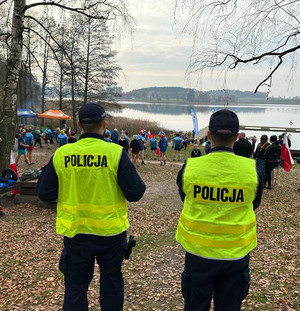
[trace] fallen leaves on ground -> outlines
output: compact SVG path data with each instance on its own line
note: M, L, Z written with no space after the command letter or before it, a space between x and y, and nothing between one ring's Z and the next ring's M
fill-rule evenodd
M130 224L129 234L136 235L137 244L129 261L124 261L123 270L125 285L125 297L124 310L149 310L164 311L183 310L183 300L181 296L180 274L184 259L184 252L175 240L175 232L178 219L182 206L176 184L176 177L180 166L168 163L161 167L159 163L148 163L138 170L148 186L142 201L128 204ZM4 210L7 215L0 219L0 236L1 240L0 257L0 278L1 290L0 310L7 311L54 311L61 310L64 288L62 275L57 268L62 245L62 237L55 234L55 212L27 204L21 204ZM300 310L299 295L300 288L299 245L300 192L296 190L300 187L300 168L296 167L288 173L281 170L276 177L276 185L273 190L265 190L262 203L257 212L258 236L258 247L251 255L251 282L249 295L243 304L243 310ZM89 290L89 310L99 310L98 298L99 288L99 271L95 268L95 275Z

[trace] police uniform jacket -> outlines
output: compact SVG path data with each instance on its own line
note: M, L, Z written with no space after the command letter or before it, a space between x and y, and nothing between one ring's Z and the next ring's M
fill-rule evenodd
M93 146L93 151L98 144L104 154L95 159L93 155L89 155L89 151L90 147L86 149L86 154L71 156L66 154L62 160L57 158L64 155L64 147L58 148L59 154L55 154L50 160L47 166L43 169L37 185L37 192L40 199L44 201L51 201L58 198L58 215L57 220L62 221L65 226L66 231L59 229L59 234L71 237L79 233L87 233L99 235L113 235L121 233L120 230L108 234L100 228L94 234L91 227L97 223L93 220L93 216L89 214L89 207L83 209L85 216L80 216L82 213L81 201L89 203L88 199L83 199L90 197L92 203L100 202L102 198L97 198L97 193L105 195L111 193L115 195L111 200L113 203L112 208L116 208L120 204L122 209L126 208L126 204L121 200L133 201L137 201L143 196L146 186L136 171L129 158L126 152L118 146L114 145L113 151L111 145L104 142L100 144L98 139L103 141L103 136L95 133L85 133L80 136L79 141L71 146L65 146L68 154L72 151L72 147L77 150L76 144L87 141L82 145L87 146ZM85 194L80 194L80 185L77 180L73 185L66 186L65 174L69 175L69 169L81 171L77 167L86 165L85 172L87 174L86 169L88 169L94 177L90 181L98 176L95 172L99 169L107 172L102 176L107 176L107 187L109 187L105 193L105 182L101 181L101 188L97 190L97 184L99 187L99 182L95 181L89 185L86 185L87 180L82 180L82 184L87 191L90 186L91 192L85 191ZM72 217L74 218L74 214L64 220L65 215L59 216L60 211L69 209L67 202L75 203L74 209L78 209L76 216L87 218L86 231L81 228L78 232L76 230L71 232L67 225L69 220L73 226L76 222ZM97 216L105 211L100 211L101 207L91 205L92 209L91 213ZM105 148L107 148L107 154L117 158L111 162L112 160L106 159ZM106 170L108 164L107 160L113 165L113 169ZM62 194L62 185L66 191L75 193ZM109 198L106 198L104 204L108 209ZM101 222L107 222L108 218L105 216ZM126 230L128 226L122 225L121 229ZM110 213L109 219L112 223L111 212L106 211ZM116 180L116 187L111 183ZM118 152L114 156L110 152ZM76 196L77 198L72 199L72 195ZM112 173L115 177L109 177ZM102 218L98 221L100 224ZM61 161L62 165L58 165ZM117 215L122 213L119 211ZM126 217L126 213L122 216ZM101 234L102 230L105 234Z
M212 148L211 154L205 156L198 160L190 159L184 165L178 175L177 182L184 207L178 224L176 236L179 243L184 247L187 252L203 257L213 259L224 259L229 260L244 258L256 245L255 215L253 211L260 203L263 188L263 184L255 170L255 161L234 155L232 149L222 147ZM239 167L243 170L239 174ZM226 169L221 167L226 164ZM208 168L204 165L210 164Z

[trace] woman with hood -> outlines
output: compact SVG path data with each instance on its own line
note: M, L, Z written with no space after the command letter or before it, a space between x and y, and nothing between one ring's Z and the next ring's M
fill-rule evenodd
M128 139L127 141L125 133L122 133L120 137L120 140L118 142L119 145L123 147L126 152L128 153L129 146Z

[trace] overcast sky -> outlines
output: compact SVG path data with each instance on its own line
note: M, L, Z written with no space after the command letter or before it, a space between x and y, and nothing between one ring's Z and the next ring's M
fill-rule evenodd
M252 65L251 64L237 71L231 71L227 77L225 84L224 81L224 76L217 73L213 75L209 71L203 74L199 79L186 79L186 72L192 48L192 38L184 37L180 36L183 21L175 21L174 14L174 0L128 0L129 5L129 9L136 22L136 27L132 39L127 35L123 35L121 41L116 48L119 50L118 59L119 63L123 70L123 74L120 78L119 83L125 91L144 87L157 86L173 86L190 87L204 91L216 89L236 89L254 91L256 86L263 78L263 73L260 68ZM300 74L298 69L292 75L289 68L282 69L273 79L273 85L271 89L270 96L293 96L300 95L299 85L300 83ZM259 91L267 92L266 88Z

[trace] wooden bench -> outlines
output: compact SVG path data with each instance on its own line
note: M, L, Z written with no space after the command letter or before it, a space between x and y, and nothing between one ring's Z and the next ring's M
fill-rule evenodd
M36 195L36 191L35 191L37 183L37 178L36 180L28 181L16 181L14 185L12 186L8 186L8 187L4 189L0 189L0 196L12 191L12 190L19 189L19 193L22 195Z
M8 187L4 189L0 189L0 196L1 196L7 193L7 192L11 192L13 190L17 189L18 187L16 184L12 186L8 186Z
M38 179L34 179L36 180L26 181L17 181L16 184L19 190L19 194L22 195L37 195L36 192L36 187Z
M17 181L14 186L7 190L7 188L3 190L6 190L6 196L5 193L1 199L1 194L0 196L2 206L11 207L17 204L26 203L30 203L36 205L40 207L49 209L56 210L57 201L46 202L42 202L38 197L36 192L36 188L38 179L34 179L36 180L28 181ZM7 193L10 191L14 189L19 189L18 195L13 195Z

